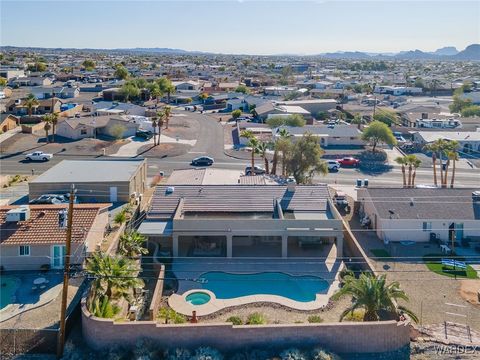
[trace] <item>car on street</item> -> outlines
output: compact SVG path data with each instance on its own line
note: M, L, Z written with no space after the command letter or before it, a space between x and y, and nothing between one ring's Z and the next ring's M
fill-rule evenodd
M136 137L141 138L146 140L150 140L153 136L153 133L151 131L147 130L138 130L135 135Z
M53 159L53 154L43 153L45 152L40 151L36 151L25 156L25 160L30 161L49 161L52 157Z
M339 162L335 160L327 160L328 170L331 172L335 172L339 170L340 166L341 166Z
M262 167L258 166L254 166L253 174L254 173L256 175L261 175L266 173L266 170ZM251 166L247 166L245 169L245 174L247 175L251 175L252 173L252 168Z
M213 164L214 163L214 159L210 157L206 156L202 156L196 158L191 161L191 165L196 166L209 166Z
M338 164L339 162L341 166L353 166L355 167L359 165L360 164L360 160L357 159L352 157L343 157L345 158L337 159Z

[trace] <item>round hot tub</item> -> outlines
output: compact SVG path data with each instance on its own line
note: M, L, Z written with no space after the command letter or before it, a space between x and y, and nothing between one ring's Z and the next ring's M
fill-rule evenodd
M198 291L199 292L195 292L191 293L185 297L185 300L189 303L193 305L202 305L207 303L211 300L211 296L208 294L204 292Z

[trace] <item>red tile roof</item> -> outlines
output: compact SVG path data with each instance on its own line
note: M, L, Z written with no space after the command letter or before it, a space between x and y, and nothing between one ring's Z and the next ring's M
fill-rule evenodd
M1 245L39 245L60 244L66 242L66 228L60 228L58 222L58 212L63 209L67 209L68 204L60 205L29 205L30 211L30 218L26 221L16 222L6 222L6 213L12 209L18 208L18 206L4 206L0 207L0 241ZM112 204L75 204L73 212L72 242L81 242L85 240L86 235L90 230L100 210L105 209Z

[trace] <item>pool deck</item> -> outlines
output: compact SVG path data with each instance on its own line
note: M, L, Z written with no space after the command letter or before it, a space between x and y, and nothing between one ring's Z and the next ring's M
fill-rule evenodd
M297 310L308 311L316 310L326 306L330 298L339 287L338 274L344 264L335 259L297 258L286 259L258 258L244 258L232 259L218 258L200 259L191 258L187 259L175 259L171 269L179 281L179 287L177 293L172 295L168 298L168 305L177 312L192 317L192 311L196 311L196 316L204 316L212 314L223 309L254 303L263 303L268 302L277 304ZM213 292L202 288L197 281L202 274L210 271L220 271L234 273L280 272L296 276L307 275L319 276L329 283L329 288L326 294L316 294L315 301L303 302L297 301L281 296L265 294L260 294L245 296L229 299L218 299ZM211 297L210 301L202 305L192 305L185 300L186 296L196 291L207 293Z

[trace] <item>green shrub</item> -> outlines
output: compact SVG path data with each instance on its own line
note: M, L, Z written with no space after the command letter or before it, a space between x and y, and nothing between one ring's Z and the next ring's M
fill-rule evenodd
M114 221L115 223L120 225L126 222L126 215L124 211L117 213L114 218Z
M310 315L308 318L308 322L311 323L322 323L323 321L323 319L318 315Z
M186 323L187 320L185 316L176 312L173 309L164 307L160 309L158 317L166 323L170 323L179 324Z
M254 313L253 313L248 316L246 324L251 325L259 325L266 324L266 320L264 315L260 313L256 312Z
M363 322L363 320L365 312L363 309L357 309L353 312L354 313L350 312L345 316L343 320L346 321L352 321L359 322Z
M242 325L243 323L242 319L240 317L236 316L232 316L230 317L225 321L230 322L234 325Z

